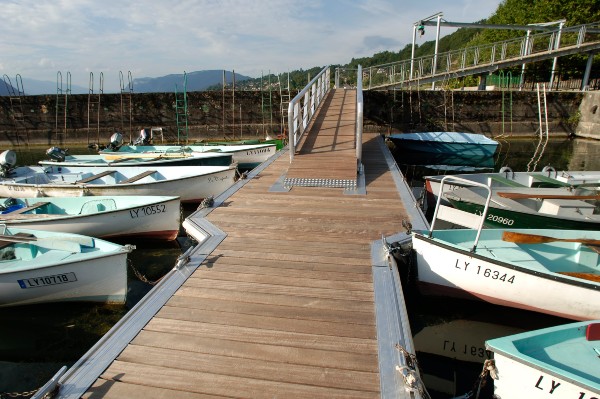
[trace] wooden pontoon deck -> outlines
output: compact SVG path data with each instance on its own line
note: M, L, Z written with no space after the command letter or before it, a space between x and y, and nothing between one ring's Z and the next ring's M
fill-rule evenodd
M381 375L378 337L385 335L376 324L375 286L372 258L372 242L402 231L401 221L408 218L389 164L383 139L377 134L363 134L363 186L354 191L336 187L283 186L286 178L356 179L356 157L351 143L354 132L354 91L337 90L329 93L330 98L320 111L327 114L318 117L291 165L288 156L279 156L238 186L229 196L216 198L215 208L202 210L191 216L204 219L221 231L220 241L201 263L140 331L128 332L133 338L85 392L85 398L206 398L210 397L265 398L376 398L385 396ZM405 397L402 393L394 392L392 397ZM119 329L130 328L126 322ZM81 364L94 360L84 359Z

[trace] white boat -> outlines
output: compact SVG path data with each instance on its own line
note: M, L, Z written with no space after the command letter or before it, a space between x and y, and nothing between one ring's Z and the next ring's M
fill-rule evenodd
M556 187L571 188L577 186L585 186L589 188L596 186L600 186L600 172L594 171L585 171L581 172L571 171L563 171L557 172L553 167L544 167L540 172L514 172L509 167L504 167L498 172L453 174L453 176L460 178L462 182L456 181L447 185L445 191L449 191L464 187L474 186L472 183L483 183L490 187L521 187L544 188L552 188ZM431 207L435 205L440 188L441 181L446 175L440 175L424 176L425 187L427 194L427 205Z
M130 166L146 167L167 166L227 166L233 164L233 158L232 154L215 152L193 153L181 151L171 151L162 153L142 154L132 154L129 156L123 156L113 159L101 154L93 154L71 155L64 150L56 147L51 147L46 153L50 159L38 161L38 165L47 166L57 165L64 166L106 167L115 166L121 167Z
M596 201L600 199L598 195L559 188L535 188L525 187L521 188L507 187L505 188L491 188L491 199L488 212L484 219L485 227L496 228L500 227L554 229L593 230L600 230L600 215L595 212L595 204L585 201L590 200ZM487 194L484 190L477 187L465 187L455 190L446 192L442 194L451 204L454 208L477 215L481 215L485 206ZM460 224L460 220L452 220L453 224Z
M486 365L493 370L494 384L494 396L500 398L521 398L536 399L559 398L591 399L600 397L600 320L594 320L557 326L526 332L486 341L486 348L493 352L493 360Z
M415 152L437 154L442 154L459 155L464 158L475 157L489 157L494 154L498 146L498 142L482 134L459 132L451 132L444 131L440 132L426 132L408 133L390 134L388 137L398 148L405 152Z
M96 196L134 195L139 196L155 195L162 196L179 196L182 203L191 202L197 203L208 197L216 196L231 186L235 181L237 170L235 165L225 166L174 166L149 168L145 167L67 167L55 165L46 167L38 166L30 166L18 167L10 171L6 178L0 180L0 197L33 197Z
M127 255L135 247L117 245L110 242L81 235L2 227L0 232L0 307L52 302L77 301L102 302L120 304L125 302L127 290Z
M112 149L106 149L99 152L107 161L114 162L123 158L142 157L155 157L161 154L178 153L187 154L191 156L199 156L206 153L227 154L231 154L233 158L233 162L237 164L239 169L252 169L268 159L277 152L277 148L276 144L248 144L246 145L188 145L184 146L162 145L147 145L135 146L123 145L116 150Z
M181 221L180 198L175 196L97 196L95 197L42 197L0 199L0 223L13 227L51 231L59 233L73 233L108 239L161 240L173 240L177 238Z
M412 245L416 255L418 285L423 293L437 295L444 294L486 301L494 304L519 308L576 320L586 320L600 318L600 272L598 253L592 244L600 245L600 231L520 229L501 228L497 229L483 229L483 217L478 229L464 229L436 230L437 208L429 231L413 231L412 236ZM483 214L487 214L489 198ZM455 178L449 175L444 180Z

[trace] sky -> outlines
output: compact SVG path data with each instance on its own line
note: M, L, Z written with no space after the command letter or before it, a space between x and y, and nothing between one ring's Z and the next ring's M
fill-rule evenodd
M412 29L415 22L442 11L444 20L455 22L474 22L492 16L502 0L412 0L120 0L0 0L2 19L0 26L0 72L14 81L17 74L26 79L56 82L61 74L65 87L68 74L73 85L89 88L92 81L95 92L99 91L101 73L103 92L119 92L121 74L126 86L129 73L135 79L211 69L232 71L252 77L334 64L345 64L356 58L369 56L382 51L397 51L412 43ZM425 35L417 38L417 44L435 39L435 27L427 27ZM441 36L452 33L455 29L441 28Z

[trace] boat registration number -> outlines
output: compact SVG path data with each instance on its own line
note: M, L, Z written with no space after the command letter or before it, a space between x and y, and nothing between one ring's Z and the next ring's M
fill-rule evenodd
M68 273L58 274L54 275L46 276L35 277L24 279L17 280L19 284L22 289L32 288L36 288L46 286L68 283L78 281L74 272L70 272Z

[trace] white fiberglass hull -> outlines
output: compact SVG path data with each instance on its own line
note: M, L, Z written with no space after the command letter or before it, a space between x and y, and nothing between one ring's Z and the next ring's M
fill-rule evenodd
M23 214L11 215L11 213L0 215L0 222L11 227L15 227L64 233L70 233L79 234L106 239L125 238L140 239L165 240L169 241L177 238L181 219L181 205L178 197L154 197L148 197L150 201L139 202L130 206L95 213L67 214ZM96 200L94 197L87 199L84 205L93 205ZM99 201L120 201L120 196L113 199L104 199Z
M418 234L413 234L413 247L416 253L419 286L425 294L445 294L462 297L479 299L490 303L544 313L576 320L600 319L600 283L549 272L545 273L530 270L502 261L501 253L497 252L495 260L480 255L486 246L480 242L478 253L474 254L466 249L461 250Z
M158 196L179 196L182 202L199 202L208 197L218 195L235 183L236 171L236 166L224 167L199 166L195 168L214 168L213 172L200 174L191 174L175 177L156 179L149 176L131 183L121 183L111 176L107 176L85 183L78 183L82 175L78 173L55 173L51 174L35 173L28 178L20 177L3 179L0 183L0 196L7 197L52 197L69 196L73 197L94 196L118 196L122 195L141 196L153 195ZM166 173L172 173L182 167L163 167ZM138 168L129 167L121 169L122 174ZM87 168L99 170L99 168ZM65 179L60 180L57 176Z
M554 373L552 374L546 370L531 366L496 352L494 352L494 360L496 368L499 372L499 378L494 383L494 395L500 398L513 398L546 399L550 397L570 398L579 399L592 399L600 397L600 392L591 390L587 387L583 386L573 379L566 379Z
M3 229L0 268L0 307L23 305L51 302L76 301L85 301L121 304L125 302L127 290L127 255L135 247L118 245L110 242L79 235L63 234L25 229ZM26 234L25 239L33 241L25 242L15 242L19 234Z

